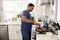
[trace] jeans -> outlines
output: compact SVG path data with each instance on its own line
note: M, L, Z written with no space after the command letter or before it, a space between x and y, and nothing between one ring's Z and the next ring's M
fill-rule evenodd
M22 34L22 40L31 40L31 31L30 33L26 32L21 32Z

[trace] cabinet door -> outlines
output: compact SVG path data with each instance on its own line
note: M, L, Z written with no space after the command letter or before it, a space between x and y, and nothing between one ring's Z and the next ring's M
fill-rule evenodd
M56 7L57 6L56 12L57 10L57 21L59 21L60 23L60 0L59 0L55 3L57 3Z
M0 25L0 40L8 40L9 39L8 36L8 26L6 25Z
M20 29L20 25L9 25L9 40L20 40L21 39L20 32L21 34Z

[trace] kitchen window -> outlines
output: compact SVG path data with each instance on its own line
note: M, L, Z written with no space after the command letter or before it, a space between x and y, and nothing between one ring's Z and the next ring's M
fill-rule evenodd
M12 18L14 20L18 19L16 18L18 14L22 14L22 11L25 10L28 4L31 3L35 4L35 0L28 0L30 1L23 0L25 1L21 0L7 0L3 1L3 13L4 19L2 20L7 21L12 21ZM31 12L32 15L35 15L33 13L35 12Z

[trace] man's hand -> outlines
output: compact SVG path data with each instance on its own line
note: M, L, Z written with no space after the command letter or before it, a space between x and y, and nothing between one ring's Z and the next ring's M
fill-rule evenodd
M41 25L39 24L34 21L33 20L33 25L36 25L38 27Z
M28 23L32 23L34 25L39 26L39 24L34 21L27 19L27 17L22 15L22 21Z
M32 21L33 25L36 25L36 22L34 21Z

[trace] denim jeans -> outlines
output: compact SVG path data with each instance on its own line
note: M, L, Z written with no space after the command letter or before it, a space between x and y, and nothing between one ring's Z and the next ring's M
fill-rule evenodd
M30 33L26 32L21 32L22 34L22 40L31 40L31 31Z

